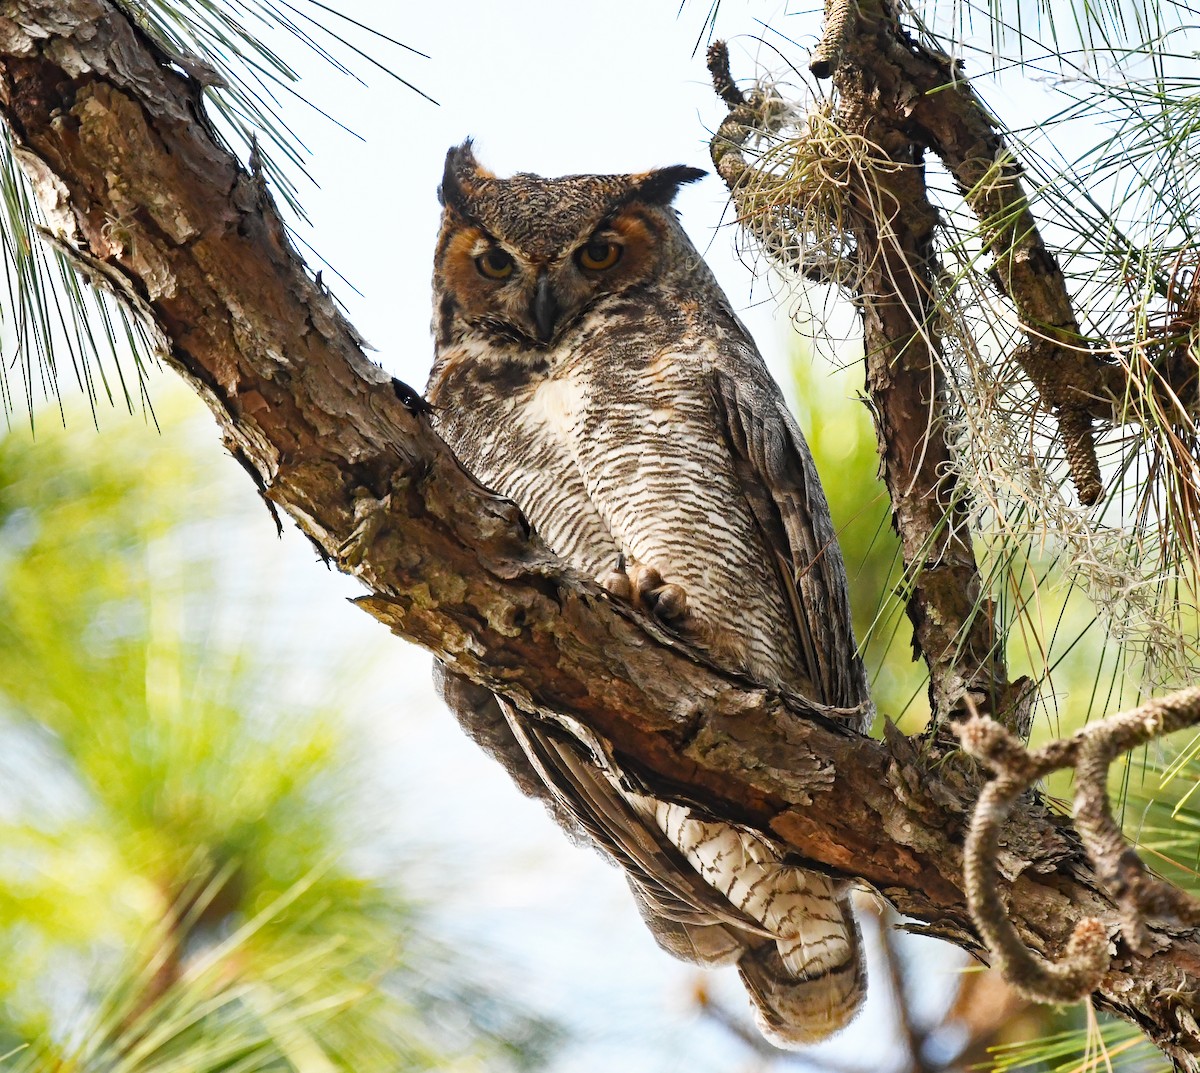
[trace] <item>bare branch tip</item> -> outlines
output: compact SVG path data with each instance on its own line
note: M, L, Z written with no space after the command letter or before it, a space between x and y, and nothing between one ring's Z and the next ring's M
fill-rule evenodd
M825 28L821 39L810 58L809 69L816 78L823 79L831 77L841 60L852 21L852 12L857 10L856 0L826 0L825 11Z
M746 103L745 95L737 87L731 74L728 47L724 41L717 40L711 44L707 52L706 60L715 92L732 108L740 107Z

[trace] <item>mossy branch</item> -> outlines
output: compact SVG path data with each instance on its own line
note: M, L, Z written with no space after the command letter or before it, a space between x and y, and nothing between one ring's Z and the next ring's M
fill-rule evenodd
M743 97L734 89L724 44L710 48L709 65L716 89L733 107L710 145L717 170L728 183L741 220L770 255L802 248L794 229L835 229L849 237L817 252L777 258L818 281L849 287L863 316L867 388L879 438L882 466L905 559L905 587L915 646L930 665L932 711L939 720L965 710L965 697L999 715L1009 709L1003 654L994 633L967 526L966 491L958 479L947 438L946 387L935 289L940 270L932 242L936 217L906 135L891 128L871 111L867 90L855 82L864 72L848 62L838 68L841 104L835 117L810 118L804 141L805 158L841 150L839 158L824 169L814 163L807 181L797 163L777 179L763 177L759 163L746 160L745 145L790 115L778 99L760 88Z

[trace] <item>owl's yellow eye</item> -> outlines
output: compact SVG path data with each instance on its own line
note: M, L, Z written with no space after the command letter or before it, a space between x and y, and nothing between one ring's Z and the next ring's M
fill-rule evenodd
M622 252L622 247L618 244L599 239L594 239L580 249L576 255L578 264L583 268L590 271L602 271L613 267L620 259Z
M494 247L475 259L475 263L480 273L489 279L498 280L504 279L512 274L514 267L513 257L499 247Z

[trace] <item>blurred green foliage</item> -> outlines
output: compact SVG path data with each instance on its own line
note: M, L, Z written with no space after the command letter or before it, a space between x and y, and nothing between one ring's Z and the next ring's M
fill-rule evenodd
M352 743L337 705L297 701L255 643L253 592L235 593L216 576L215 551L238 532L223 523L222 484L186 447L188 422L173 412L162 439L146 428L108 429L100 438L82 421L69 434L40 426L38 444L14 433L0 444L0 1052L13 1051L7 1067L20 1070L153 1071L517 1070L537 1068L554 1045L557 1029L472 981L452 952L432 935L419 907L391 877L359 874L345 863L366 837Z
M918 731L928 719L927 675L923 661L913 659L912 634L902 600L904 573L885 488L878 475L879 459L873 420L862 398L862 371L857 364L835 369L825 360L802 353L792 363L793 405L807 436L824 486L847 566L855 628L871 678L873 696L880 713L898 722L907 733ZM1065 562L1052 536L1030 537L1021 544L993 532L976 536L976 554L998 628L1004 636L1010 678L1027 675L1040 685L1034 741L1068 733L1088 720L1120 710L1147 695L1142 663L1109 632L1122 623L1103 620L1094 604L1072 580L1070 562Z
M1123 1021L1107 1020L1098 1024L1093 1018L1089 1026L1050 1033L1038 1039L997 1047L990 1068L995 1073L1088 1073L1104 1071L1108 1073L1169 1073L1171 1065L1137 1028Z

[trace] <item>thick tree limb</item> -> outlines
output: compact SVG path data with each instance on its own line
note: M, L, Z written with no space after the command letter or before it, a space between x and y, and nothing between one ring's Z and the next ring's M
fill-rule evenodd
M1061 267L1043 241L1022 183L1020 165L1007 146L997 124L952 59L911 41L903 34L887 0L866 4L858 29L859 59L882 49L882 59L906 90L905 99L893 101L893 121L907 130L914 141L935 151L953 176L965 201L978 218L985 249L992 257L992 275L1013 304L1027 340L1014 355L1046 406L1057 414L1072 476L1082 503L1095 504L1101 493L1100 472L1090 431L1093 416L1119 422L1127 388L1123 371L1115 364L1105 364L1083 337Z
M660 793L674 794L773 834L806 859L875 884L901 910L964 946L973 942L961 875L961 845L975 784L946 763L935 769L899 734L881 743L845 734L817 710L720 672L559 564L528 531L516 509L473 482L381 371L363 358L354 333L304 271L260 187L215 140L204 121L197 83L164 65L110 0L0 0L0 106L61 241L150 313L163 332L169 361L207 401L230 448L258 474L267 493L332 558L359 577L371 592L363 605L401 635L434 651L457 670L533 710L570 712L613 742L622 762ZM1012 814L1000 888L1022 940L1047 956L1058 956L1080 915L1114 921L1115 908L1101 895L1068 825L1030 799ZM1200 990L1200 945L1192 935L1155 931L1155 950L1145 957L1120 947L1096 997L1142 1027L1186 1069L1200 1069L1200 1036L1189 1000L1161 998ZM122 242L114 244L110 219L121 219Z

